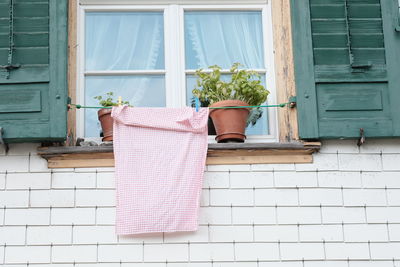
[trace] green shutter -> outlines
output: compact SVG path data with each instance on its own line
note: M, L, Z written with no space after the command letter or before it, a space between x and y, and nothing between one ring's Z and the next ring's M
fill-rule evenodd
M299 134L302 139L335 138L356 138L360 136L361 127L366 137L387 137L400 136L400 87L400 60L399 55L400 51L399 34L396 30L398 19L397 0L291 0L295 64L296 85L298 106Z
M6 142L49 141L60 141L66 139L67 88L67 0L0 0L0 126L3 130L3 137Z

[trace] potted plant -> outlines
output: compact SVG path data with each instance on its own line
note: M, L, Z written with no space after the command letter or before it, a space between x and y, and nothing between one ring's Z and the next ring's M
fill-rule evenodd
M196 70L196 76L198 76L197 85L193 90L193 94L203 103L210 103L210 114L216 130L216 140L219 142L226 142L231 141L242 142L246 139L245 132L246 124L250 123L254 124L261 116L262 112L260 108L253 109L250 117L249 115L251 108L234 108L244 106L258 106L266 101L269 92L261 83L261 78L259 74L254 71L239 69L241 63L234 63L230 69L231 79L227 81L221 80L221 69L218 65L210 66L211 72L207 72L201 69Z
M113 120L111 116L111 108L105 108L98 110L98 117L102 128L103 136L102 141L113 141ZM103 107L107 107L118 106L118 102L114 100L114 93L112 92L107 92L105 98L101 96L95 96L94 98L99 101L99 104ZM120 104L131 106L128 101L124 101Z

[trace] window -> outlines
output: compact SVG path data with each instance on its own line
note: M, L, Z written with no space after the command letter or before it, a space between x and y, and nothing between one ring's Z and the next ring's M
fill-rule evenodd
M195 80L194 71L199 68L207 69L210 65L220 65L227 73L230 66L236 62L242 63L244 68L256 70L262 77L264 84L271 93L268 98L268 104L276 104L275 98L271 18L269 4L227 5L182 5L169 4L165 5L81 5L79 21L79 85L78 102L90 106L98 106L94 97L112 91L135 106L158 107L178 107L190 105ZM277 141L276 109L264 109L263 115L255 126L247 128L248 141ZM79 110L78 121L78 136L99 137L99 129L96 109ZM135 4L133 0L128 4Z
M256 0L217 0L222 5L216 5L214 0L80 0L70 8L69 55L70 95L72 103L84 104L86 79L102 78L106 79L113 75L119 78L146 78L151 82L156 75L162 81L157 88L166 94L162 97L149 91L150 99L156 101L163 100L165 106L176 107L185 106L190 98L186 84L192 76L193 67L186 64L187 57L185 34L185 20L191 19L189 15L215 15L220 21L222 16L234 12L242 13L242 17L253 18L253 23L261 18L263 60L259 66L249 65L265 76L265 82L271 93L268 104L275 104L274 76L276 80L279 103L285 102L296 94L292 48L297 47L292 45L291 16L288 0L280 1ZM157 49L160 56L152 67L137 66L138 61L131 64L108 66L107 57L97 60L86 69L85 48L86 16L116 15L118 13L137 17L125 18L132 20L146 20L145 16L163 17L157 23L153 20L152 29L158 25L162 28L157 39L164 44ZM264 135L259 139L251 135L252 140L262 141L256 144L248 144L252 141L247 139L245 144L209 144L207 164L236 164L301 163L312 162L312 153L320 148L319 142L303 143L296 142L298 138L297 109L286 107L278 109L269 109L268 119L269 135ZM92 167L114 167L113 150L112 146L91 148L89 153L86 147L52 147L41 150L40 154L47 159L49 168ZM90 111L96 116L96 110L78 110L79 132L75 130L75 109L70 109L69 114L69 140L74 141L74 136L84 136L85 113L80 111ZM279 138L274 124L275 112L279 112ZM133 42L123 39L129 48L135 47ZM92 88L100 91L103 86L100 82ZM293 0L291 7L304 2ZM271 141L279 141L283 143L263 143L264 140ZM162 5L168 1L172 1L177 5ZM302 17L307 17L295 9L294 13ZM274 29L275 44L272 41L272 25ZM123 42L119 42L118 50L122 49ZM105 36L104 41L112 39ZM115 28L110 34L116 34ZM80 12L73 12L76 7ZM209 57L211 53L203 53ZM148 86L149 90L153 90L152 86ZM156 42L148 41L149 45ZM302 58L310 53L304 53ZM74 89L75 83L79 89ZM144 103L147 107L152 104ZM79 71L75 76L75 69ZM107 52L107 46L103 51Z

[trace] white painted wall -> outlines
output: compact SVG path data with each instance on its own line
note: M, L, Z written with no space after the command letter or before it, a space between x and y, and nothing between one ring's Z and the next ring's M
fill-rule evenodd
M330 141L324 143L321 152L315 155L314 164L208 166L203 192L199 231L195 233L159 234L147 237L117 237L114 233L114 186L112 168L90 169L71 169L47 170L46 161L35 155L36 144L13 145L7 155L0 149L0 265L9 266L59 266L65 267L76 266L87 267L91 266L194 267L356 267L389 267L400 266L400 140L369 141L359 149L353 141Z

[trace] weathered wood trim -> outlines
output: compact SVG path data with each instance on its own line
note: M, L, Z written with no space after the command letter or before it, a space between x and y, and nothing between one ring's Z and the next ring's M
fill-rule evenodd
M244 151L272 151L279 152L277 151L308 150L316 151L320 149L321 143L319 142L293 142L289 143L216 143L208 144L208 151L225 151L229 150ZM82 146L66 147L62 146L44 147L38 147L38 154L45 158L47 157L51 157L55 155L66 154L81 154L98 153L102 153L113 152L113 145L108 145L102 146L90 146L86 147Z
M271 0L272 8L273 29L274 35L275 67L276 78L277 98L278 103L286 103L290 97L296 95L294 69L293 45L292 40L291 14L290 5L290 0ZM278 108L279 140L282 142L287 142L299 139L297 119L297 108L284 107L286 108Z
M68 95L70 98L72 103L76 103L76 94L77 86L76 88L77 80L77 0L68 0L68 7L69 8L68 15L68 76ZM70 146L75 144L76 136L76 109L70 109L68 112L68 128L66 145Z
M229 156L223 157L207 157L206 164L209 165L216 165L249 164L278 164L301 163L312 163L313 161L312 155L302 155L293 154L289 155L276 155L254 156L235 156L227 157Z
M207 157L206 165L220 165L243 164L275 164L298 163L313 163L313 158L311 154L301 155L303 154L291 154L289 155L281 155L237 156L211 157ZM114 167L114 159L109 157L107 154L106 158L100 158L99 154L84 154L87 155L92 155L96 159L86 158L81 158L79 159L67 157L57 157L48 159L48 168L66 168L109 167ZM106 153L112 155L112 153Z
M296 163L312 163L312 153L320 149L320 143L286 143L282 144L277 143L273 144L209 144L206 165L236 164L241 164ZM48 168L70 168L93 167L113 167L114 163L113 146L96 146L94 147L44 147L38 149L38 154L48 160Z

